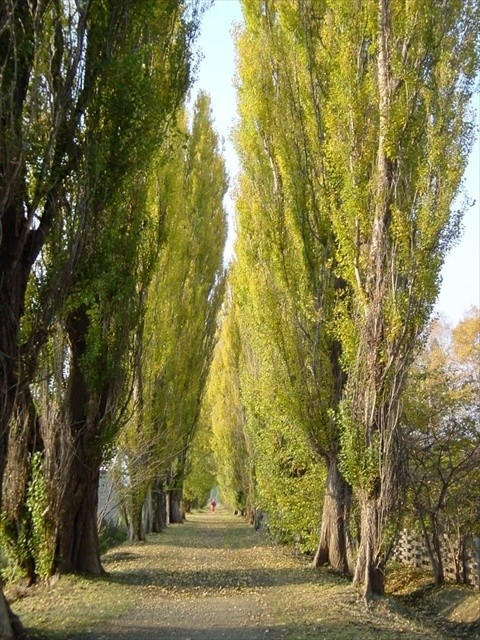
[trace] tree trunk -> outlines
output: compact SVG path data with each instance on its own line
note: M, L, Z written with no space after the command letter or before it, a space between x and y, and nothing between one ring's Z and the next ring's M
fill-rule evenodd
M32 479L32 456L37 452L43 451L43 442L40 432L40 422L28 384L23 384L17 395L11 427L5 474L2 490L2 503L8 531L18 546L22 549L20 563L25 570L30 584L34 583L37 578L35 562L30 546L25 542L31 537L32 521L31 513L26 506L28 486Z
M389 48L390 41L390 9L388 0L377 0L378 43L377 62L378 102L378 145L375 177L372 183L374 191L374 215L368 251L368 264L357 320L360 324L356 369L354 374L353 424L361 425L360 431L365 444L365 456L373 452L378 458L372 468L367 482L361 479L361 539L354 581L364 585L364 596L384 595L384 572L386 561L385 540L387 536L387 525L399 492L398 473L403 451L397 446L400 398L408 361L399 348L393 350L389 367L392 372L388 378L384 354L392 347L389 343L386 313L390 294L388 276L395 268L390 245L392 182L392 162L388 152L388 142L391 96Z
M17 3L7 8L6 3L0 3L0 22L2 26L2 44L0 52L0 66L2 70L2 84L0 96L0 307L2 315L0 325L0 488L2 484L7 454L10 420L14 405L17 390L20 354L18 346L18 337L20 321L23 314L26 288L32 262L29 241L32 236L25 214L26 168L25 161L25 144L22 138L23 128L24 108L34 56L34 28L30 7L25 3Z
M64 497L56 540L56 569L61 573L75 572L98 576L104 574L100 559L97 523L98 495L98 488L100 465L92 465L91 460L77 458L74 470L70 477L70 481L63 489Z
M1 640L27 640L27 636L23 627L18 618L11 610L6 600L2 590L0 588L0 636Z
M150 490L151 500L151 511L150 518L151 532L155 533L163 530L167 525L167 521L166 508L167 508L165 492L163 490L163 483L159 480L155 480Z
M69 379L66 393L62 424L49 425L50 433L44 435L49 488L56 520L56 569L60 572L80 572L98 576L104 573L100 560L97 520L98 502L98 489L101 461L100 452L96 451L100 408L90 414L89 407L93 403L82 368L82 362L87 350L86 339L89 323L86 306L82 306L71 313L66 323L72 350Z
M313 562L313 566L317 567L328 564L334 569L346 575L350 575L347 550L347 533L351 496L351 487L344 479L338 468L338 462L336 454L332 454L329 458L328 465L326 487L319 544Z
M148 481L145 472L149 465L148 451L146 450L140 453L138 460L133 466L132 477L133 488L131 492L130 501L132 511L130 519L129 541L146 541L146 528L143 521L144 513L144 505L149 496ZM132 398L135 409L133 420L136 430L138 440L141 441L144 424L144 391L142 361L144 348L143 343L144 323L143 318L135 334L134 357L134 374ZM141 291L142 304L146 294L145 290Z
M13 233L16 227L12 213L8 211L5 213L0 211L2 232L0 239L0 307L2 315L0 323L0 510L2 506L2 491L5 468L7 459L11 417L14 408L18 385L17 373L19 360L18 337L19 324L23 312L26 287L29 271L29 266L20 257L21 252L14 240ZM18 640L25 637L23 628L17 617L12 613L0 586L0 637L4 640Z
M150 488L145 502L143 511L145 532L148 533L159 533L167 526L166 503L166 496L162 488L163 484L161 481L155 480Z
M365 599L374 595L384 596L385 592L385 557L381 552L379 540L381 540L383 523L379 514L379 506L376 496L366 496L361 501L361 539L355 571L354 580L355 585L363 584Z
M152 493L151 488L149 488L144 502L142 508L142 518L145 535L148 533L152 533L152 514L153 510L152 499Z
M132 497L132 510L130 516L129 539L131 541L135 541L144 542L146 539L146 535L143 518L144 501L140 499L136 492Z
M20 356L18 344L18 335L21 318L23 314L25 293L29 274L29 270L20 256L20 249L14 250L13 230L7 226L2 217L0 225L0 280L0 307L2 316L0 324L0 488L3 484L3 477L7 460L8 444L11 418L16 402L19 382L18 375L20 368ZM12 267L7 263L15 258L17 263ZM10 239L11 246L8 245Z
M430 514L431 537L430 537L423 518L421 518L421 523L428 554L431 562L432 569L434 576L435 585L440 586L444 584L445 580L439 529L438 520L435 514Z
M467 550L468 538L466 535L462 535L460 539L459 546L459 561L461 565L461 584L468 584L468 571L469 573L468 564L468 552Z
M183 523L185 518L184 517L182 502L182 494L181 490L172 490L170 493L170 523Z
M171 512L171 493L172 492L168 491L165 494L165 523L167 527L171 522L170 516Z

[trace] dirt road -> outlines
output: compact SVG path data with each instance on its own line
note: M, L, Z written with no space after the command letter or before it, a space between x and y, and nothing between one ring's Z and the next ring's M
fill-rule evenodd
M33 638L89 640L350 640L424 640L477 637L475 627L457 625L446 629L419 615L397 598L387 598L368 608L348 581L325 571L313 571L305 559L297 557L289 550L273 545L263 533L255 531L240 518L220 510L215 513L204 512L189 516L186 524L170 526L167 531L150 537L147 543L123 545L108 552L103 559L109 576L101 580L63 578L52 588L30 593L16 603L14 607L28 627Z

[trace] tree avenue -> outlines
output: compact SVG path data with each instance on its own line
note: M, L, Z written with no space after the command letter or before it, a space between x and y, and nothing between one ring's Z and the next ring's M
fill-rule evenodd
M190 130L184 123L176 139L176 149L158 175L158 202L162 217L162 233L163 241L147 292L145 321L142 327L141 389L142 399L138 398L134 410L139 419L131 421L121 436L119 462L129 471L120 482L120 490L130 502L130 523L134 538L144 539L145 532L160 515L149 514L150 523L141 523L143 505L148 494L158 502L168 492L169 512L161 521L181 522L183 518L182 494L188 454L199 424L201 405L215 339L217 313L223 296L224 282L222 258L226 232L226 220L222 202L227 186L224 163L219 151L217 137L212 127L209 97L200 93L195 104Z
M465 548L478 527L479 454L478 415L479 311L474 309L453 331L437 323L425 341L444 256L458 235L461 213L452 212L474 133L469 105L479 66L478 0L449 0L431 5L423 0L241 0L245 22L236 35L239 120L234 136L242 167L236 191L237 235L234 260L227 273L223 261L227 176L208 96L200 91L190 114L186 106L193 75L193 46L206 0L20 1L0 2L0 569L5 580L27 577L29 584L66 571L101 576L98 499L99 477L107 469L117 494L121 525L134 541L184 518L185 510L205 502L214 488L222 503L265 525L275 538L312 554L314 567L327 564L362 585L365 596L383 593L386 563L401 525L421 529L438 585L445 579L440 540L447 539L455 553L457 580L465 579ZM0 591L0 639L20 638L23 630Z

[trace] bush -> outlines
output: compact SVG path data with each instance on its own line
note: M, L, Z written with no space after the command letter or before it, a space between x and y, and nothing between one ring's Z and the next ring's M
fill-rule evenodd
M104 520L99 531L99 542L100 554L103 554L110 549L123 543L128 539L128 533L125 527L121 525L115 525L108 521Z

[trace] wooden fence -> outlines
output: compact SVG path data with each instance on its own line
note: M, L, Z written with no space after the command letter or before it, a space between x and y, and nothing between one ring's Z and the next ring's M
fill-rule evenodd
M400 534L396 542L393 553L393 559L403 564L410 565L420 569L431 569L431 564L425 544L421 535L413 534L404 529ZM461 570L463 574L462 578L464 583L474 586L480 591L480 537L476 537L471 539L470 543L467 547L465 557L460 563ZM459 564L455 562L454 553L458 554L458 550L449 544L448 537L444 535L444 541L442 547L442 560L444 567L445 581L456 581L456 575L455 566Z

